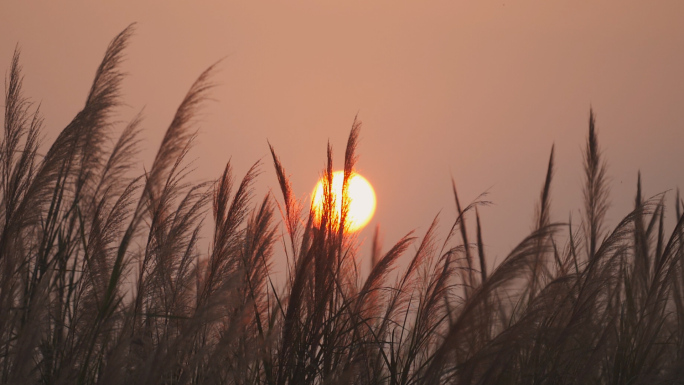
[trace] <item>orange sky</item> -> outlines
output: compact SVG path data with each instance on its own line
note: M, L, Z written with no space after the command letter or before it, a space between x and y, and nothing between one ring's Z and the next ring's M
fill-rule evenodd
M551 145L556 143L557 167L553 190L553 220L566 221L570 212L578 220L581 203L581 151L586 135L589 105L594 107L612 187L611 225L627 213L634 197L637 170L641 169L647 196L683 185L681 166L684 162L684 1L651 2L639 1L343 1L249 2L226 1L170 2L4 2L0 5L0 62L6 73L16 43L21 44L26 94L39 102L46 120L46 142L51 141L83 104L95 71L110 39L132 22L139 22L123 67L129 75L122 88L127 105L118 117L124 121L145 107L145 161L149 162L174 111L195 78L214 61L225 58L215 79L219 84L202 114L201 133L194 151L198 179L217 178L230 157L240 177L259 158L264 161L257 191L261 195L277 184L269 156L267 138L277 150L300 198L310 193L325 162L326 141L330 140L336 151L336 165L341 168L345 141L356 113L363 122L358 170L375 185L379 206L370 227L380 223L387 247L413 228L421 235L440 210L444 231L455 217L450 177L455 179L464 203L488 189L495 205L481 211L489 261L500 260L530 229ZM667 199L672 210L673 192Z

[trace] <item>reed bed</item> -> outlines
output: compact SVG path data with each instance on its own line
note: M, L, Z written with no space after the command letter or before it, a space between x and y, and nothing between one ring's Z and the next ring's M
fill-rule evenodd
M487 271L478 208L489 203L482 197L463 207L454 184L456 218L443 238L438 235L437 218L422 238L410 233L385 251L375 241L372 254L373 267L367 277L359 276L357 243L344 229L348 199L344 195L341 215L333 212L332 149L328 147L324 212L316 223L308 207L294 197L284 166L271 146L271 152L282 196L255 199L252 185L258 173L258 163L239 181L233 177L230 163L214 183L189 184L186 156L195 136L192 118L211 88L212 67L199 76L184 99L164 137L151 167L140 176L131 176L140 138L140 118L133 119L116 139L112 114L119 105L122 53L133 31L129 26L110 43L82 110L61 132L43 156L38 154L42 115L23 94L18 50L12 61L6 84L4 134L0 147L0 382L10 384L637 384L681 383L684 376L684 205L677 196L675 229L666 235L664 194L645 200L638 182L633 210L612 230L604 222L610 196L592 111L584 157L584 207L580 224L552 222L550 211L554 158L551 152L532 231L492 271ZM271 266L274 250L282 244L288 261L286 282L278 287L272 280ZM345 181L353 171L361 123L355 119L345 151ZM203 253L197 247L202 224L213 231L210 251ZM397 259L405 254L410 262L399 268ZM475 221L475 234L469 233L466 221Z

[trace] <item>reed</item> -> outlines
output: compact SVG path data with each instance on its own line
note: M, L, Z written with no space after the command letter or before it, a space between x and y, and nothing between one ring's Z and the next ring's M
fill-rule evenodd
M212 87L213 66L201 74L181 103L149 170L136 176L133 168L140 132L140 115L123 128L117 140L112 117L120 103L123 52L133 30L133 25L114 38L107 49L84 106L41 157L38 152L42 119L38 109L23 94L18 48L11 62L5 93L4 135L0 147L0 382L10 384L514 384L525 383L576 384L638 384L675 383L684 378L684 207L677 194L675 230L666 235L664 194L644 200L639 176L634 209L612 230L603 221L608 206L607 167L601 155L594 113L590 110L585 157L584 210L580 225L554 222L550 214L554 156L551 152L531 233L494 269L486 267L483 235L478 208L489 204L484 195L463 207L453 184L456 218L443 238L439 236L439 217L421 238L411 232L383 252L376 229L372 255L373 266L367 277L359 276L357 243L345 230L348 199L343 193L341 218L337 218L332 190L332 148L328 146L324 188L324 211L319 222L294 195L284 165L270 146L281 198L269 194L257 201L252 187L262 165L256 163L238 183L229 162L216 182L193 184L187 181L192 170L185 159L196 135L195 116ZM354 119L344 155L345 183L354 169L361 122ZM274 249L282 243L289 266L283 286L274 285L271 268ZM212 231L210 251L201 253L197 244L204 224ZM397 266L397 258L410 252L408 265ZM468 234L467 224L474 216L476 235Z

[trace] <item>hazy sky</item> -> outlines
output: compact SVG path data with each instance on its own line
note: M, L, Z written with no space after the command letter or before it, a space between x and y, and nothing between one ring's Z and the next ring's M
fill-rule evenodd
M373 183L379 200L376 216L360 238L369 238L376 222L383 230L386 247L414 228L422 235L437 213L441 212L442 235L455 217L451 181L453 175L464 204L488 190L494 205L481 211L489 261L499 260L529 232L551 148L555 142L557 167L553 190L553 220L566 221L570 213L579 220L582 173L581 152L586 135L589 107L593 105L612 188L612 208L607 216L612 225L630 210L634 196L637 171L641 169L646 196L684 185L684 25L683 1L451 1L324 1L262 2L204 1L32 2L6 1L0 3L0 62L6 74L15 45L21 45L26 94L41 103L46 125L46 142L50 142L82 107L95 71L110 40L130 23L138 22L123 68L129 74L122 87L126 105L118 117L125 122L144 107L145 151L141 159L149 164L173 113L196 77L211 64L225 57L214 80L219 84L202 114L201 134L190 157L197 158L197 179L217 178L230 158L240 178L254 162L264 160L256 191L261 196L277 185L266 142L273 144L292 180L296 194L306 200L323 168L327 141L334 145L336 167L342 167L345 142L356 113L363 122L357 170ZM668 197L670 222L674 220L672 192ZM370 246L368 239L362 250L366 254Z

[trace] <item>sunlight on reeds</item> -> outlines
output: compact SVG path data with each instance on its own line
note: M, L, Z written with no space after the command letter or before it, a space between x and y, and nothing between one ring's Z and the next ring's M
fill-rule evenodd
M214 183L190 184L186 157L195 136L194 116L211 87L212 67L200 75L177 110L151 166L143 175L131 176L138 143L140 116L127 125L114 141L112 114L119 105L122 53L132 33L129 26L110 43L83 108L41 157L38 151L42 120L37 108L23 95L18 49L11 62L5 94L4 136L0 148L1 187L0 226L0 379L1 383L88 384L477 384L566 383L635 384L674 383L684 378L684 218L678 193L675 230L666 235L664 194L644 200L638 180L634 209L612 230L604 222L609 196L594 115L590 110L585 158L584 209L581 224L553 222L550 213L554 152L552 148L532 231L496 266L487 270L483 239L480 223L479 208L488 204L483 195L464 207L453 185L456 219L441 240L437 217L422 238L410 233L383 252L376 233L370 274L360 277L355 239L337 224L349 221L349 201L343 192L338 215L332 193L323 194L321 215L305 211L294 195L284 167L272 146L271 153L282 197L266 196L255 202L252 186L261 165L256 163L238 183L229 164ZM270 271L274 249L282 244L288 260L287 278L282 288L274 283ZM352 176L361 122L354 119L345 154L343 178ZM201 253L197 246L202 224L213 229L210 251ZM333 186L332 150L329 146L324 186ZM392 280L399 256L410 253L407 263ZM468 234L466 222L475 218L476 234ZM276 211L284 228L281 240Z

